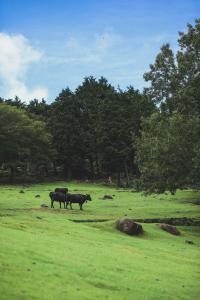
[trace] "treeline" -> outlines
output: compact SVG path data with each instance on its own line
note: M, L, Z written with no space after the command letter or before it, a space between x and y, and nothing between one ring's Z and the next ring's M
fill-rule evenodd
M136 141L140 134L141 124L141 120L150 116L155 110L155 106L151 100L146 96L130 86L126 91L116 90L109 84L105 78L101 78L97 81L94 77L85 78L81 85L73 92L68 89L62 90L58 97L51 104L47 104L43 99L42 103L35 99L28 104L22 103L17 97L13 100L4 100L1 106L2 123L1 131L7 144L2 144L2 150L1 155L4 166L10 168L11 180L13 180L14 172L18 169L28 170L26 176L31 173L37 176L41 173L41 177L48 175L49 171L53 171L55 176L60 174L69 179L94 179L111 177L117 180L118 185L121 185L122 177L128 187L129 183L129 176L138 175L139 171L135 161ZM41 144L39 138L44 140L46 147L41 148ZM40 133L34 131L40 127ZM30 127L27 120L29 117ZM16 129L14 124L18 124ZM26 132L27 125L29 131Z
M195 25L188 25L187 33L180 33L178 42L180 49L175 56L169 44L162 45L160 52L157 56L154 64L150 65L150 71L144 74L145 81L149 81L149 87L140 92L131 86L124 90L116 89L104 78L96 79L92 77L85 78L82 84L73 92L68 88L62 91L51 104L47 104L44 100L40 102L36 99L26 104L17 99L0 99L0 162L3 170L9 170L10 180L14 181L16 171L26 178L31 175L41 179L46 176L63 176L69 179L103 179L111 177L119 186L123 185L128 186L133 185L138 188L151 192L163 192L167 189L174 193L177 188L189 186L198 187L200 174L200 26L200 20L196 20Z

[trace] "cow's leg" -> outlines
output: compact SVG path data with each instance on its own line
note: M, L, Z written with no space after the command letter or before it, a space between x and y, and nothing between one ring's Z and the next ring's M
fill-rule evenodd
M54 201L52 199L51 204L51 208L54 208L54 204L53 206Z
M66 202L66 207L65 207L67 210L69 202Z
M59 201L60 205L60 210L61 208L61 201Z
M70 207L72 210L72 203L70 201Z
M79 206L80 206L80 210L83 210L82 205L84 204L80 203Z

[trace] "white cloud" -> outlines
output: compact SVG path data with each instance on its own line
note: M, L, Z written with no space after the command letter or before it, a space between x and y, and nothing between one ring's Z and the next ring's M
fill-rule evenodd
M45 58L46 62L51 62L57 64L69 63L78 64L100 64L104 61L104 57L109 54L113 47L117 45L121 40L119 36L109 32L104 32L104 33L91 36L89 38L85 36L79 37L74 36L70 36L65 43L63 43L62 49L58 49L57 56L51 55Z
M40 87L35 87L34 89L30 89L26 86L25 81L26 74L27 70L31 65L32 63L41 61L42 53L35 49L31 46L26 38L22 35L9 35L4 33L0 33L0 78L3 84L4 95L0 95L6 98L12 98L18 96L21 100L26 101L36 98L40 99L47 97L48 92L46 88Z

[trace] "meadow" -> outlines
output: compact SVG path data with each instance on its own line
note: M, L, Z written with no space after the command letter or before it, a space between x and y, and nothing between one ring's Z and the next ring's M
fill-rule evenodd
M116 230L115 225L116 220L125 216L135 219L156 218L200 218L198 201L200 197L200 192L188 190L178 191L175 195L167 194L146 196L138 192L95 184L57 182L49 184L41 184L26 186L1 185L0 191L0 299L42 299L81 299L145 300L198 299L200 292L199 282L200 278L200 231L198 226L178 226L182 236L174 236L162 230L155 224L142 223L144 234L139 237L128 236ZM77 204L72 205L74 210L59 208L59 203L55 203L55 210L50 208L49 192L61 186L68 187L71 193L90 193L92 201L85 204L81 212ZM113 200L102 200L103 195L113 195ZM93 220L97 222L76 222L75 221ZM49 208L42 208L40 204L47 204ZM192 240L194 244L187 244L185 240ZM25 193L20 193L21 189Z

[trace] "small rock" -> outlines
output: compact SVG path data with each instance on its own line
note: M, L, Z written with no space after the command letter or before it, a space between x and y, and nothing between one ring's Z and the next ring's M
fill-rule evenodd
M139 223L134 222L134 220L126 218L124 218L119 220L118 220L116 224L116 228L121 231L129 235L138 235L143 233L143 230L142 225L138 224Z
M44 204L41 204L41 207L44 208L48 208L48 205Z
M108 199L112 199L114 198L110 195L104 195L103 199L105 200Z
M185 240L185 243L192 244L193 244L195 243L191 240Z
M174 226L168 224L162 223L163 224L159 224L159 226L161 229L166 231L170 233L170 234L177 235L177 236L181 234L179 230Z
M36 196L35 194L35 198L39 198L40 196L38 193Z

